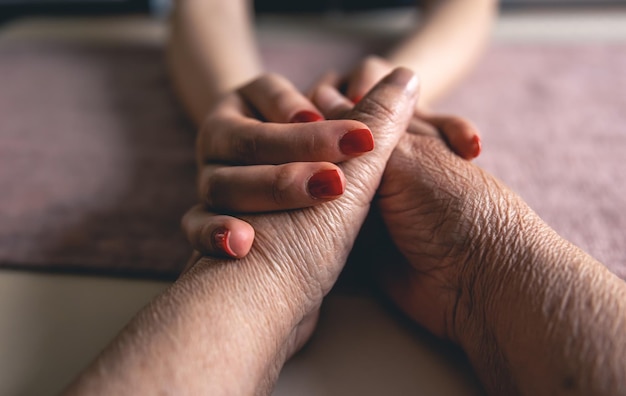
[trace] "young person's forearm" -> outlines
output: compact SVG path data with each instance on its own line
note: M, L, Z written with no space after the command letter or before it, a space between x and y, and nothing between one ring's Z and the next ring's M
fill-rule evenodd
M196 123L201 122L208 110L222 94L242 84L258 75L262 69L254 37L250 4L249 0L177 0L172 17L170 37L168 45L168 61L176 88L188 112Z
M466 337L461 343L491 394L551 395L556 394L587 395L626 395L626 284L603 266L578 248L563 239L541 221L525 206L508 213L518 218L515 225L501 233L498 239L499 247L493 249L482 257L480 273L472 282L473 302L459 307L459 314L471 317L464 331Z
M89 395L94 394L129 395L181 394L197 395L238 395L269 394L285 359L294 326L300 301L297 293L291 293L287 283L276 284L277 275L272 273L269 263L256 263L250 260L226 261L203 259L165 292L139 313L133 320L66 392L72 395Z
M496 10L496 0L447 0L437 1L429 0L425 8L423 20L419 28L396 47L386 58L395 66L406 66L416 71L420 76L422 82L420 101L421 105L428 106L443 95L465 74L474 63L484 46L489 34Z

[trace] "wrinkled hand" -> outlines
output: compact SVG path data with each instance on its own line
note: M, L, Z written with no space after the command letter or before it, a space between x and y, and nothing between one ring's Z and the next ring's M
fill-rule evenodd
M399 308L415 321L440 337L458 341L457 311L461 296L465 298L472 272L479 263L476 258L477 247L485 248L483 242L496 239L489 231L497 228L490 212L491 208L505 208L507 202L516 202L515 198L507 196L507 190L477 167L453 154L440 138L428 134L404 133L389 159L374 203L387 231L378 227L374 220L360 236L366 240L358 245L365 250L357 253L360 260L375 260L376 275L384 290ZM335 90L326 90L327 95L314 97L313 102L327 118L334 118L351 108L352 103ZM495 199L498 205L488 203ZM361 267L366 263L355 263Z
M271 296L256 296L263 301L270 298L274 301L278 316L288 316L289 311L296 317L287 347L289 353L293 352L312 332L317 310L323 297L332 287L345 263L357 235L369 210L370 204L377 189L387 161L402 134L406 131L417 97L417 79L408 69L398 69L384 79L353 109L347 109L341 114L342 122L352 126L351 130L369 129L374 134L375 146L371 153L342 163L338 166L345 176L345 190L340 199L309 208L278 213L242 216L256 231L255 247L248 256L232 264L239 266L251 266L261 274L258 279L269 279ZM183 224L188 235L202 235L202 230L216 218L199 206L186 215ZM317 97L329 113L342 104L334 101L332 88L318 91ZM212 258L205 257L196 261L190 271L212 264ZM256 183L261 190L272 184L264 180L247 179L249 183ZM298 184L286 184L285 193L298 188ZM239 196L223 204L240 202L243 197ZM291 181L291 174L285 171L284 176ZM242 210L225 206L224 210ZM292 153L299 149L292 143ZM316 123L307 125L319 126L324 124Z
M456 154L467 160L475 159L481 153L481 142L479 132L468 120L456 116L437 114L423 108L416 108L414 116L407 132L419 134L442 137ZM351 71L346 75L340 78L335 72L329 72L318 81L316 87L327 84L335 87L354 103L358 103L374 85L394 68L392 64L383 58L371 55L364 59ZM312 92L316 91L315 87Z
M408 134L404 134L398 147L394 152L394 159L385 173L385 183L380 187L383 195L381 210L385 216L393 236L398 241L405 241L400 245L403 255L412 258L392 272L390 268L384 270L387 289L399 305L417 321L441 336L448 336L447 329L442 329L443 324L448 318L454 300L450 293L440 293L441 289L454 290L451 280L424 286L405 284L405 294L421 291L427 296L434 294L441 304L429 304L430 312L412 313L420 310L421 304L416 307L402 306L415 298L404 301L396 294L400 292L399 278L390 276L412 268L417 272L435 269L447 260L452 260L447 251L435 251L436 245L423 244L407 250L411 243L432 238L428 233L433 225L431 219L418 219L410 216L402 217L396 222L394 208L410 211L427 200L420 199L431 190L421 188L419 184L411 185L411 178L419 174L419 157L411 158L412 154L423 156L415 146L416 139L430 138L426 141L437 146L441 159L467 165L448 150L433 126L414 116L407 127ZM254 237L249 225L242 220L226 216L217 216L207 212L200 206L185 215L184 227L194 247L206 254L214 254L221 242L227 251L229 243L218 233L218 240L211 236L212 225L218 220L231 224L227 236L233 245L245 245L247 251ZM240 173L224 181L216 196L232 190L229 200L221 200L225 205L217 209L239 212L255 212L267 210L262 198L247 203L245 210L241 210L243 202L255 195L244 193L251 183L259 191L271 191L275 183L255 177L243 177L254 167L238 168ZM329 118L339 118L351 111L353 104L327 84L319 84L312 97L315 105ZM271 210L283 210L324 202L308 201L304 205L291 190L296 190L305 184L301 182L296 184L285 184L282 202L272 201ZM432 117L438 127L444 125L454 134L472 127L468 123L456 117ZM269 152L264 154L267 162L275 162L276 152L271 146L281 140L286 141L287 133L262 147ZM386 247L380 245L389 237L385 235L368 247L381 250ZM298 146L301 142L291 141L291 147L295 157L304 151ZM415 224L423 225L423 233L415 236L410 232ZM312 330L317 312L313 313L307 329ZM231 223L242 223L238 234ZM383 116L390 109L382 107L377 109ZM415 257L431 257L428 263ZM334 160L319 153L320 159ZM429 277L421 277L420 281L425 284ZM432 213L439 213L439 208L431 208ZM406 170L396 165L403 162ZM442 238L449 237L444 229ZM285 176L293 170L285 169ZM395 189L406 194L394 193ZM407 175L406 169L410 169L412 173Z
M464 306L471 302L470 294L475 287L473 280L481 264L481 255L498 241L497 230L503 229L499 223L506 216L502 214L511 202L516 202L516 198L495 180L476 166L453 155L441 140L428 137L406 134L402 139L389 160L377 197L376 205L395 247L402 254L396 262L387 261L377 264L377 272L384 290L403 312L437 336L459 343L465 320ZM496 209L502 212L494 213Z
M374 264L382 287L399 308L416 322L440 337L459 342L462 336L473 294L481 286L474 283L481 266L481 259L496 249L499 239L498 233L506 228L509 220L528 209L517 196L481 169L453 154L440 137L423 132L412 119L408 127L409 133L403 133L388 162L374 203L389 235L383 229L365 230L366 243L359 246L366 249L358 257L379 260ZM331 86L321 86L313 97L313 102L328 119L338 118L354 105Z
M285 79L277 75L268 74L262 76L222 99L204 121L197 138L198 188L201 207L220 212L261 212L305 207L335 199L343 193L345 182L341 169L334 164L372 150L374 142L371 132L361 123L348 120L325 121L313 104ZM214 216L199 224L194 216L188 216L184 229L195 231L187 234L193 244L204 253L219 256L243 257L251 247L254 231L247 223L228 216Z

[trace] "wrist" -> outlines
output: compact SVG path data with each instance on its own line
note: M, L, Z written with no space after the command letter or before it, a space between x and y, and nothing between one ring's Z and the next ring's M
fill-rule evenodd
M217 299L226 303L232 311L244 316L251 331L260 334L266 334L276 341L281 334L288 334L304 315L297 302L303 299L298 297L297 287L282 277L273 272L274 265L268 260L262 258L253 250L247 257L236 260L207 258L200 258L185 275L189 280L179 280L192 284L195 289L202 293L201 300Z
M287 315L281 315L271 289L262 289L247 265L239 265L237 261L196 259L194 265L166 291L140 312L114 341L68 390L68 394L153 394L183 390L188 394L269 394L272 386L285 359L285 344L292 330Z
M270 273L268 263L253 258L238 260L219 260L204 258L198 260L188 272L177 282L183 290L190 291L186 300L181 305L190 305L186 311L199 318L200 323L209 324L215 336L211 342L220 352L212 351L213 356L238 356L227 369L229 377L250 378L256 389L272 385L291 351L297 325L303 319L303 313L297 310L294 303L296 298L289 287L276 281L276 275Z
M480 267L467 277L465 297L459 300L456 325L460 343L490 394L544 394L560 393L568 383L582 394L614 394L605 386L619 383L617 379L622 377L623 364L604 365L597 358L611 353L605 341L618 338L625 322L617 301L622 301L625 295L622 282L599 263L560 236L542 221L525 205L517 205L507 211L509 217L504 226L497 228L499 237L485 243Z
M512 309L511 302L503 302L506 297L519 298L519 287L531 286L525 276L543 270L545 260L539 260L549 243L548 239L559 237L515 194L501 185L495 179L488 179L486 189L489 193L481 195L482 202L474 206L477 212L471 215L472 224L468 226L470 236L466 248L468 253L459 273L459 295L453 317L455 339L464 349L476 344L476 340L493 335L500 330L495 327L502 308L506 304L504 311ZM513 288L518 291L512 293Z

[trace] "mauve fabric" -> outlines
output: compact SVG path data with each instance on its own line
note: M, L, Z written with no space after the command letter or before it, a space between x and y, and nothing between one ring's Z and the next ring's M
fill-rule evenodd
M174 277L184 265L190 250L179 229L179 218L195 201L194 130L186 119L172 92L160 48L145 46L92 46L67 42L26 41L0 44L0 265L6 267L164 278ZM492 47L472 75L439 108L471 118L483 132L484 151L477 163L499 177L521 195L553 228L600 260L621 277L626 278L626 136L626 44L596 45L508 45ZM368 50L365 46L351 41L332 40L295 43L286 39L261 42L268 68L282 72L303 88L321 72L336 63L344 68Z

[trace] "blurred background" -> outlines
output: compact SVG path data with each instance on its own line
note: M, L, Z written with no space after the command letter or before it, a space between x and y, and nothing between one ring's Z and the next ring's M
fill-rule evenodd
M60 15L93 14L146 13L150 12L160 14L169 8L171 0L0 0L0 18L5 20L19 16L38 14L43 15L55 14ZM502 0L501 3L504 9L511 9L529 7L593 7L619 5L626 5L626 0ZM343 8L363 9L368 7L368 1L348 0L327 0L317 2L319 8L328 8L341 3ZM272 0L259 8L270 11L277 9L288 10L293 9L293 4L299 3L285 0ZM414 0L405 0L406 4L412 4Z
M167 287L189 255L189 247L179 231L179 218L195 201L194 131L173 94L163 55L169 0L0 0L0 395L54 395L79 372L146 302ZM514 188L559 234L576 243L626 280L626 114L626 0L505 0L493 34L493 44L468 80L441 106L443 110L467 116L482 129L486 150L476 162ZM398 322L377 302L360 296L330 295L314 346L288 363L274 395L403 395L419 387L428 395L478 395L483 394L466 361L427 335L417 333ZM346 24L341 18L280 17L269 13L258 20L260 46L269 69L282 72L304 87L335 62L346 67L372 48L399 37L414 25L414 13L398 10L391 12L363 12ZM351 9L369 8L366 0L325 0L320 5L352 5ZM264 12L298 1L265 2Z

